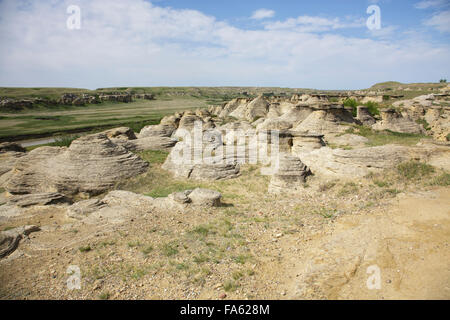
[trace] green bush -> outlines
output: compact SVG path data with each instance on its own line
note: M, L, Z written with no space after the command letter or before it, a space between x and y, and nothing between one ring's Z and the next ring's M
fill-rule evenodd
M347 107L351 107L352 109L352 114L355 118L357 115L357 110L358 102L354 99L346 99L343 103L343 105Z
M73 141L79 138L81 136L77 135L72 135L68 136L57 137L54 142L49 144L49 145L54 146L65 147L69 147Z
M378 107L378 103L369 101L370 102L365 103L364 105L368 108L368 112L373 116L377 115L381 115L380 114Z

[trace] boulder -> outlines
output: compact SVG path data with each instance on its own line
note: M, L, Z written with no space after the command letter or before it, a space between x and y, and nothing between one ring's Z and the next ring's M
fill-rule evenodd
M69 217L81 220L88 216L90 214L106 206L106 203L99 199L90 199L86 200L83 200L75 203L68 208L67 213Z
M42 147L33 150L26 155L18 159L14 167L12 176L6 184L5 189L13 194L24 194L35 193L58 192L66 196L73 196L77 194L86 195L92 195L99 194L111 188L118 182L145 172L149 164L124 148L114 143L103 133L99 133L82 137L73 141L69 148L61 147Z
M171 137L171 136L175 130L175 127L172 125L162 124L158 124L160 125L153 125L145 126L145 127L141 129L140 133L138 134L138 138L153 137Z
M220 202L222 195L218 192L213 190L198 188L197 188L188 194L188 196L191 201L193 205L211 207L216 207L220 206Z
M127 127L120 127L118 128L114 128L103 132L110 140L114 142L117 140L124 140L122 141L136 139L136 136L132 129L131 129Z

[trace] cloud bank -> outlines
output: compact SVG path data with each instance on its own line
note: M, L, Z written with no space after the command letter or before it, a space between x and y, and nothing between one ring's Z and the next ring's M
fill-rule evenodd
M181 10L158 6L143 0L42 1L4 0L0 4L0 86L71 86L92 88L114 86L266 86L311 87L327 89L365 88L378 81L394 80L403 81L437 81L450 70L450 50L447 44L435 45L409 35L394 42L370 36L366 38L345 36L334 31L357 27L365 21L348 22L340 19L303 16L282 21L266 21L257 29L240 28L195 10ZM81 9L82 22L80 30L69 30L66 26L67 15L66 10L70 4L77 4Z

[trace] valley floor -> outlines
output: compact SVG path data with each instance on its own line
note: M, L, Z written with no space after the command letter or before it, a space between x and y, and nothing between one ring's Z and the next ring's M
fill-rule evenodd
M268 178L257 174L255 167L244 167L240 178L227 181L211 182L204 186L220 191L223 195L223 207L202 209L137 211L121 223L85 224L66 217L63 206L31 207L24 215L0 221L0 229L33 224L40 225L42 230L21 241L18 250L0 262L0 298L7 299L326 299L450 299L450 191L449 187L410 185L394 192L376 185L372 177L353 183L312 181L303 194L267 194ZM135 181L140 191L133 184L121 185L123 189L147 194L152 180L172 182L160 176L161 170L157 166ZM71 275L69 266L78 266L81 272L81 290L68 290L67 281ZM369 290L366 284L371 274L367 273L369 266L376 266L380 272L380 289ZM194 186L179 184L175 188L189 188Z

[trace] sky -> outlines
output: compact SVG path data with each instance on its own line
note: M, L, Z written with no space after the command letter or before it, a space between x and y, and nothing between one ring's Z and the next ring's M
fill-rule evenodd
M43 87L48 86L90 88L137 86L266 86L326 89L363 89L382 81L417 82L437 82L450 77L450 0L317 0L313 1L287 0L229 0L225 1L175 0L45 0L0 0L0 86ZM379 28L368 27L367 19L373 22L380 21ZM369 6L376 6L380 13L378 21L373 10L368 11Z

